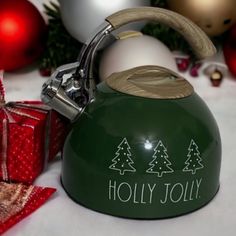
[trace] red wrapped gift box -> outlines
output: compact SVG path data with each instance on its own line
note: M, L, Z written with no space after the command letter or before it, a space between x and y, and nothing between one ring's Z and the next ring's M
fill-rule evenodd
M0 163L0 180L12 182L32 183L35 179L42 171L47 161L52 160L61 149L66 135L67 126L64 120L62 120L58 114L40 102L15 102L5 103L4 96L4 88L0 81Z

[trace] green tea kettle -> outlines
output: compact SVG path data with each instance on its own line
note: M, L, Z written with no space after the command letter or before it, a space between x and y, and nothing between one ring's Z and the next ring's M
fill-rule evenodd
M175 29L185 37L200 58L210 56L215 53L215 48L205 34L194 24L180 15L164 9L145 7L120 11L108 17L105 23L87 43L81 52L78 62L60 67L48 82L43 86L42 97L43 101L72 121L72 128L66 140L63 153L62 183L69 196L77 202L87 207L97 211L121 217L146 219L172 217L194 211L208 203L215 195L219 188L219 179L221 160L221 142L218 127L211 113L201 98L195 93L193 88L187 81L177 74L167 69L153 65L134 68L111 75L106 81L101 83L96 88L92 73L93 60L96 49L103 39L112 31L128 23L140 20L150 20L165 24ZM72 76L66 79L64 75L72 73Z

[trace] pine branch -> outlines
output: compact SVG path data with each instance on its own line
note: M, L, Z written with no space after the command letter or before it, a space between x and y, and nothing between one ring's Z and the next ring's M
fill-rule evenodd
M155 7L159 7L166 8L167 7L167 3L166 0L151 0L151 5Z
M165 25L159 24L147 24L142 30L143 33L152 36L156 38L165 44L170 50L175 51L182 51L193 56L192 49L183 37L183 36L171 28ZM166 0L152 0L151 3L154 7L168 8Z
M45 49L40 61L40 69L49 69L53 70L57 67L63 64L69 63L76 60L78 56L80 50L83 45L75 39L68 33L63 24L61 17L60 8L56 3L50 2L48 5L44 4L44 10L48 18L48 30L47 41Z

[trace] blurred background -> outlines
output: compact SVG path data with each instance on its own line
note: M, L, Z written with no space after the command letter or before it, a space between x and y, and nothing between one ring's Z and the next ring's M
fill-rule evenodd
M233 0L219 0L193 1L183 0L180 6L178 1L158 0L127 0L101 1L91 0L87 1L77 0L43 0L31 0L32 6L28 6L29 0L14 0L2 0L0 12L3 16L1 20L0 29L0 68L6 72L19 72L19 69L29 69L32 64L38 68L41 76L49 76L59 66L77 60L81 47L98 26L104 21L105 17L119 10L132 7L147 6L160 7L174 11L188 18L197 24L213 41L218 51L217 55L206 60L200 61L195 58L191 48L180 34L164 25L147 23L132 24L115 33L114 37L116 41L112 44L108 43L99 50L94 71L97 82L102 81L112 73L145 64L156 64L185 74L196 79L200 75L207 79L207 86L220 87L225 78L236 79L236 54L235 50L236 26L236 14ZM122 31L126 31L125 36L119 35Z

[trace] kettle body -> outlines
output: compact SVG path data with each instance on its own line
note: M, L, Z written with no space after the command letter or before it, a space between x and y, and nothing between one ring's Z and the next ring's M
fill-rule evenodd
M218 191L221 156L221 143L219 131L215 120L203 100L195 93L188 97L172 100L159 100L132 96L115 91L110 88L104 82L97 87L96 100L87 107L84 112L74 124L72 129L66 140L63 153L62 183L66 191L72 199L88 207L100 212L123 217L136 218L164 218L183 214L198 209L210 201Z
M175 29L186 38L199 58L211 56L216 52L215 48L203 31L193 23L177 13L158 8L143 7L139 8L122 10L106 18L106 22L98 30L87 42L81 52L78 61L58 68L51 78L43 87L42 100L63 115L70 119L72 127L64 145L61 181L64 188L70 197L80 204L97 211L117 216L131 218L148 219L172 217L194 211L208 203L218 191L221 160L221 143L219 131L215 120L205 103L194 91L190 83L174 72L156 65L142 66L113 74L99 85L95 86L93 75L93 63L96 50L105 37L115 30L127 24L142 20L150 20L165 24ZM65 74L70 74L67 80Z

